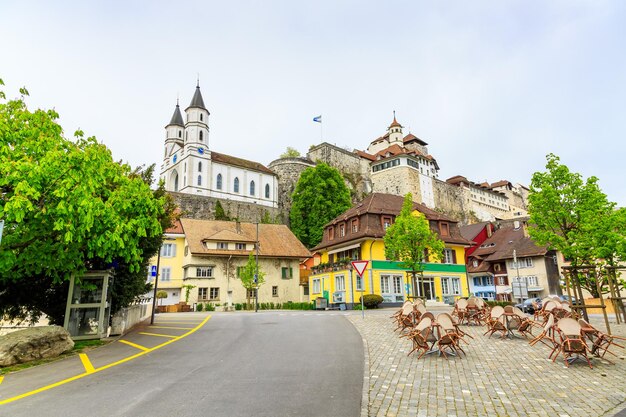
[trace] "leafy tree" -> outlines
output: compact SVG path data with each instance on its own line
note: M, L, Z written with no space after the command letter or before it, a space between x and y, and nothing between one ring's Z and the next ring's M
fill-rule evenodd
M222 220L229 221L232 219L226 213L219 200L215 202L215 220Z
M290 223L291 229L304 245L311 248L321 242L324 230L324 225L337 216L351 207L350 193L339 171L321 162L316 166L303 170L292 197L292 205L290 215Z
M25 89L21 89L22 98L0 103L0 218L5 221L4 236L0 248L0 313L12 318L36 320L43 312L55 323L62 323L70 275L79 277L88 269L114 268L116 276L112 288L114 310L128 304L146 290L147 262L161 245L163 226L170 223L171 206L162 188L152 192L147 181L154 169L131 171L130 166L113 161L110 151L92 137L86 139L81 131L76 132L74 142L65 138L57 122L58 114L52 110L29 111L24 101Z
M191 289L196 288L196 286L189 284L185 284L187 285L183 285L182 288L185 289L185 302L188 303L189 301L189 300Z
M413 209L412 193L405 194L405 196L401 212L396 218L394 223L388 227L384 237L385 251L385 255L388 259L400 261L400 265L411 273L413 283L417 283L417 275L423 273L424 268L425 254L428 253L435 258L441 258L445 246L444 242L440 240L436 232L431 230L428 221L423 213Z
M280 158L296 158L301 157L301 155L299 151L292 147L287 147L285 152L280 155Z
M159 305L162 305L162 299L164 299L168 297L168 295L166 291L160 290L159 292L158 290L156 297L160 300Z
M258 288L265 282L264 278L266 274L259 268L257 272L257 266L254 252L250 252L247 263L243 267L240 272L240 276L241 282L243 286L246 290L246 294L247 304L251 304L250 301L249 295L252 289L256 289L258 292ZM254 277L257 273L257 282L255 282Z
M593 176L584 181L580 174L571 172L567 166L561 164L559 158L550 153L547 157L546 171L533 173L529 197L530 228L529 233L532 239L539 244L546 245L559 251L570 261L572 266L593 266L594 273L582 273L577 275L581 285L595 297L600 297L595 283L603 284L603 266L615 266L621 260L626 260L626 209L616 209L615 203L609 202L607 197L600 189L597 178Z

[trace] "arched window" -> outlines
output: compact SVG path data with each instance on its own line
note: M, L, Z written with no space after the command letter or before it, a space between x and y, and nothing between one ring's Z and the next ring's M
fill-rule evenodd
M239 193L239 179L236 177L234 180L234 188L233 190L235 193Z
M199 133L199 140L202 141L203 141L203 133L202 129Z
M203 115L204 114L200 113L200 121L203 121Z
M201 172L202 170L202 162L198 162L198 171Z
M178 137L181 138L182 138L182 132L180 129L178 132Z
M173 175L173 191L177 192L178 190L178 175L176 171L174 171L172 177Z
M202 185L202 176L200 175L198 175L197 181L197 185L200 186Z
M255 194L255 182L253 181L251 181L250 184L249 194L252 196L256 195Z
M266 184L265 189L265 198L270 198L270 188L269 184Z
M223 189L222 188L222 175L218 173L216 183L216 188L219 190Z

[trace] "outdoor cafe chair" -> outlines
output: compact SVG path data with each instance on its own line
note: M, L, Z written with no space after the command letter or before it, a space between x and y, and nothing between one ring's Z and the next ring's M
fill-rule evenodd
M467 311L468 304L468 300L463 298L460 298L456 301L452 316L458 318L458 321L462 324L468 320L468 309Z
M532 335L533 321L529 319L523 311L517 307L513 307L513 313L517 316L519 320L519 324L516 329L518 333L522 334L524 337L528 337L528 335Z
M411 301L407 300L405 300L403 304L400 308L400 309L395 312L390 318L397 320L400 315L402 315L403 310L404 308L407 304L411 304Z
M429 344L430 338L432 331L432 321L430 317L424 317L410 332L406 334L406 337L410 339L413 343L413 347L411 351L407 355L407 356L416 351L422 351L417 358L419 359L426 353L431 350L433 343Z
M551 313L542 325L536 324L542 327L542 331L533 339L529 342L530 346L534 346L536 343L540 342L548 347L553 348L548 358L552 358L552 356L560 347L559 343L556 339L554 333L555 320L553 315Z
M490 317L487 322L488 330L483 334L485 335L489 334L489 338L496 332L502 332L502 338L506 338L508 331L506 318L504 308L501 306L494 306L490 313Z
M448 313L439 313L436 318L438 334L437 341L437 346L440 353L447 359L446 349L449 354L457 355L461 352L465 354L464 350L460 347L459 342L461 337L454 326L452 318Z
M579 319L578 322L581 326L582 334L589 339L592 344L591 349L591 353L601 358L604 358L605 354L609 353L614 356L618 356L608 349L612 346L616 346L624 349L626 347L613 341L616 339L621 340L626 340L625 338L607 334L602 332L583 319Z
M395 330L399 330L403 331L408 328L414 326L416 322L415 318L416 314L413 303L404 303L401 313L397 319L397 326Z
M581 326L575 319L565 317L561 319L557 324L557 328L559 332L560 342L559 349L553 360L554 362L559 354L563 355L566 367L576 359L583 357L585 358L590 368L592 368L592 366L587 353L589 349L583 338L581 330Z
M467 301L468 303L466 308L467 310L467 323L468 325L473 322L478 325L482 325L484 320L483 321L484 307L484 302L482 299L475 297L470 297Z

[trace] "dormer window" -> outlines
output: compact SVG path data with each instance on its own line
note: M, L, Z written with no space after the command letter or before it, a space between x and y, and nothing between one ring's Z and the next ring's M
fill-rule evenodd
M474 259L472 265L473 263L473 267L478 267L478 261Z
M345 235L345 223L343 223L339 225L339 233L340 237L344 237Z
M384 230L387 230L388 227L391 226L392 222L392 217L390 216L383 216L382 219L382 225Z
M334 227L330 226L332 227L329 227L328 232L329 240L333 240L334 238Z
M358 219L353 219L351 222L351 229L352 233L354 233L358 232Z
M226 242L217 242L217 249L221 249L226 250L228 249L228 243Z
M445 222L441 222L440 225L440 231L442 236L450 236L449 224Z

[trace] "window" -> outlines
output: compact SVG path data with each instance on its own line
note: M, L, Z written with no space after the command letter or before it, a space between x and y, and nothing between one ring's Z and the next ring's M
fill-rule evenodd
M196 268L196 277L200 278L204 278L213 277L213 268L212 266L210 267L200 267Z
M199 133L199 140L202 141L203 141L203 133L202 129Z
M202 170L202 162L198 162L198 171L201 172Z
M384 216L383 218L382 216L382 221L383 229L386 230L392 223L392 218L388 216Z
M345 291L345 277L342 275L337 275L339 276L335 276L335 291Z
M164 267L162 268L161 269L161 273L159 279L162 281L170 281L171 279L171 268L169 267Z
M281 268L282 274L282 279L288 279L293 278L293 269L290 267L283 267Z
M236 177L234 180L234 185L233 190L235 193L239 193L239 179Z
M237 250L245 250L246 248L246 244L244 243L236 243L235 245Z
M447 223L442 222L441 224L440 222L440 231L442 236L448 236L450 235L449 228L449 224Z
M209 294L210 300L219 300L219 287L212 287L210 288L210 292Z
M478 262L475 258L472 262L473 267L478 267Z
M495 264L494 267L494 271L499 272L501 269L501 265L499 264Z
M197 185L200 186L202 185L202 176L200 175L198 175L197 180Z
M496 279L497 285L508 285L508 278L505 276L500 276L502 277L497 277L497 281Z
M272 286L272 296L274 297L278 297L278 286Z
M222 249L227 250L228 248L228 243L226 242L217 242L217 249Z
M176 248L175 244L169 243L167 243L162 245L161 250L161 257L174 257L176 253Z
M457 277L441 277L442 291L443 295L461 295L460 284L460 279Z
M512 260L510 263L511 269L515 269L518 267L521 269L525 268L529 268L533 267L533 262L532 258L528 257L523 257L525 258L518 258L517 261L517 265Z
M393 302L404 301L404 297L402 285L402 275L381 275L381 292L385 302Z
M182 131L179 130L178 133L178 137L181 138L182 138Z
M198 288L198 300L207 300L208 288Z
M352 233L354 233L358 232L358 219L353 219L351 222L351 229Z
M317 294L321 293L321 280L319 279L313 279L313 285L312 292L313 294Z
M361 276L357 275L356 278L356 290L359 291L364 291L363 284L363 279Z
M266 184L265 189L265 198L270 198L270 188L269 184Z
M255 182L253 181L250 182L249 191L249 195L254 196L255 194Z
M328 232L329 240L333 240L334 238L334 229L332 226L328 228Z
M453 249L445 248L444 251L444 256L443 263L448 264L455 264L456 262L456 254L454 250Z
M219 190L223 189L222 188L222 175L220 174L217 175L216 184L216 188Z
M203 121L203 115L204 114L200 113L200 121Z
M345 223L343 223L339 225L339 233L340 237L344 237L345 235Z
M252 299L256 298L256 289L247 289L246 297Z
M536 276L528 276L527 278L526 276L527 283L529 287L534 286L532 287L537 287L538 285L538 277Z

